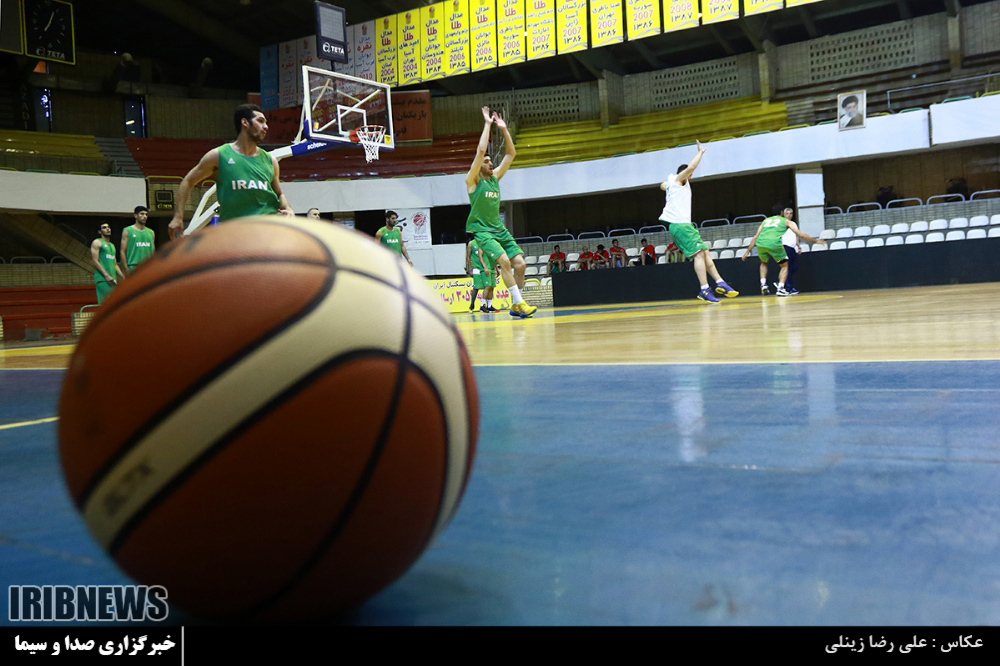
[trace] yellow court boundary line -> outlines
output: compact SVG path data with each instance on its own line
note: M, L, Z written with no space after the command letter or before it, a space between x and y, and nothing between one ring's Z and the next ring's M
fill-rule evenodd
M824 360L820 359L783 361L755 360L727 360L673 361L600 362L538 362L534 363L512 362L491 362L473 363L473 367L530 367L589 366L609 367L622 366L634 367L645 366L667 366L736 365L790 365L823 364L898 363L926 363L1000 361L1000 355L994 357L932 358L890 359L834 359Z
M50 417L42 419L4 424L0 424L0 431L10 429L48 423L59 420L59 417Z
M6 349L0 349L0 358L11 357L38 356L59 355L64 355L71 354L75 349L76 345L56 345L52 346L28 347Z

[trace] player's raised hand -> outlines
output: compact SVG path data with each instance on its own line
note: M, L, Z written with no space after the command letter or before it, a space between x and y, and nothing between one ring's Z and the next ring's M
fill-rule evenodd
M168 235L171 240L183 235L184 226L182 218L175 215L172 219L168 226Z
M492 118L494 123L501 128L507 128L506 122L502 119L498 113L493 112Z
M701 141L697 141L697 148L699 153L702 153L706 152L706 148L699 142Z
M487 124L493 123L493 118L490 113L489 106L483 106L482 110L484 118Z

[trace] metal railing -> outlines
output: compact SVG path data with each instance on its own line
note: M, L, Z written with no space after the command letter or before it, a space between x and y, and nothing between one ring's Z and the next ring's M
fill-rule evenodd
M887 107L890 112L894 111L892 105L891 98L893 93L899 93L909 91L938 87L944 87L951 86L955 84L965 82L1000 78L1000 73L994 73L992 72L988 74L949 80L940 82L923 84L893 89L886 91L886 97ZM988 84L984 88L992 87Z

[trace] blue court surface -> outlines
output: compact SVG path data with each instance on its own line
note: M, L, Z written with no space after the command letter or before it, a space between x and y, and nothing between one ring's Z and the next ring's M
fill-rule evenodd
M1000 361L942 362L477 367L483 409L479 452L466 496L454 521L407 574L341 621L361 625L1000 625L1000 451ZM0 568L4 585L129 583L92 541L63 488L56 447L56 410L62 370L0 370L0 424L22 424L0 430ZM198 623L174 610L171 622ZM115 406L94 405L114 418ZM0 615L7 622L6 597Z

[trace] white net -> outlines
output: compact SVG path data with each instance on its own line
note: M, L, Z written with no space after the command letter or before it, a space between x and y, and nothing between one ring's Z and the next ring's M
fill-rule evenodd
M356 133L359 142L364 148L367 162L369 163L379 158L379 149L382 144L386 129L384 126L376 125L370 125L357 128Z

